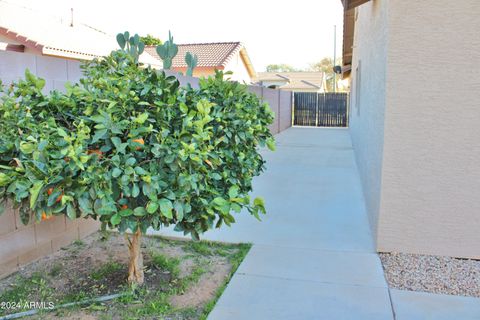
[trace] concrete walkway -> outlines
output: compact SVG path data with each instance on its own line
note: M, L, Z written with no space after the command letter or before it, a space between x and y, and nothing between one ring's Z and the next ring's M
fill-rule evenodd
M408 292L396 291L391 294L385 281L381 263L374 249L365 210L362 192L348 130L343 129L291 128L277 135L277 152L264 152L268 170L254 182L254 195L264 196L267 206L267 214L261 223L246 213L240 214L232 227L209 232L204 235L205 239L232 242L250 242L254 245L209 316L209 320L320 319L336 320L341 319L394 319L393 304L400 310L396 319L429 319L431 314L423 308L424 304L413 304ZM170 230L161 230L162 235L179 236ZM458 319L477 319L471 317ZM409 310L416 307L412 314ZM427 295L430 300L433 295Z

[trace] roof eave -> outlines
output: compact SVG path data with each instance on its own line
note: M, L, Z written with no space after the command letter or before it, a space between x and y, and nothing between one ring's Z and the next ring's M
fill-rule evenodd
M240 49L240 54L249 74L250 78L253 79L257 77L257 74L251 61L244 47L242 47L241 51Z
M371 0L341 0L344 7L343 39L342 74L343 79L344 78L349 76L351 68L353 51L354 32L355 26L355 8ZM345 69L345 74L343 71Z

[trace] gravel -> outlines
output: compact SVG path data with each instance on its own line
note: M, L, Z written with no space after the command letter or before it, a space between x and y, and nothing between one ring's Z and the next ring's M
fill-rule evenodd
M480 297L480 260L459 259L449 257L392 253L381 253L380 257L384 268L387 281L390 287L404 290L417 291L466 296Z

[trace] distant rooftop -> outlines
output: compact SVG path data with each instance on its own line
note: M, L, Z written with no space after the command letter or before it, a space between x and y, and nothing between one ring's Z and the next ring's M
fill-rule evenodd
M280 86L283 89L292 89L290 90L298 89L321 89L323 86L324 76L323 72L259 72L255 82L285 82L285 84Z

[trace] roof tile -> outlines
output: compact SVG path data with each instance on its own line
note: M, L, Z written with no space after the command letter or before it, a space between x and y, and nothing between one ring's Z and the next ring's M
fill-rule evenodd
M206 43L184 44L178 44L178 53L174 58L172 62L172 67L177 68L181 68L188 67L184 59L187 52L198 55L198 62L197 67L225 67L229 60L237 53L241 50L243 46L240 42L219 42L217 43ZM156 52L155 46L147 46L146 51L156 58L161 61L161 59Z

